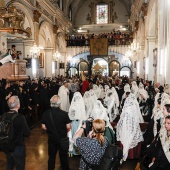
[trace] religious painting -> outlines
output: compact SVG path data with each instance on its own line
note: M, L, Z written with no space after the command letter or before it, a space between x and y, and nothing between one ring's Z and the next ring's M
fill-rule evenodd
M153 60L154 74L154 82L157 82L157 66L158 56L158 52L156 47L154 50L153 48Z
M153 49L153 67L157 67L157 59L158 61L157 57L158 59L157 52L157 48Z
M108 39L106 38L103 38L99 39L90 39L90 55L108 55Z
M62 61L59 65L59 69L64 69L65 67L64 63Z
M40 53L39 60L39 66L40 68L44 68L44 53Z
M134 61L134 68L138 67L137 66L137 61Z
M99 24L103 24L103 23L107 24L108 22L108 5L106 4L99 4L98 6L97 4L96 13L96 23Z

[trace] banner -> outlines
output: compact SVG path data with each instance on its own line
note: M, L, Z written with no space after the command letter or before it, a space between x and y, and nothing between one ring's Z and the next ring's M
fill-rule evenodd
M99 39L90 39L90 55L108 55L108 39L106 38L103 38Z

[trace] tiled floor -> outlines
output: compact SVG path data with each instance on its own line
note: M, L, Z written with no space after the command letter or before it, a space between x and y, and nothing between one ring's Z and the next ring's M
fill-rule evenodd
M34 128L31 133L31 136L25 140L26 146L26 170L47 170L48 153L47 150L47 137L46 133L42 132L40 125L36 125L38 126ZM128 160L122 164L120 168L120 170L134 170L137 161L135 160ZM69 158L69 163L71 170L78 170L80 156L75 156L71 158ZM5 153L0 152L0 170L6 170L6 158L4 154ZM55 170L58 170L60 165L59 159L57 156L56 162L56 166Z

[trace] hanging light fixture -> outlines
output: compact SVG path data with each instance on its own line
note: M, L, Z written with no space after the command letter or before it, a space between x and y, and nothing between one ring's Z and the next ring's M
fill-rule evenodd
M140 48L139 43L135 42L137 41L135 39L132 44L131 42L130 49L135 52L139 50Z
M39 68L37 59L39 58L40 54L40 50L44 48L43 47L39 47L34 43L35 44L31 47L30 51L30 55L32 59L32 73L34 78L35 78L39 75L37 75L38 71L38 66Z
M61 58L61 54L57 51L53 54L53 60L56 61L57 61Z
M40 54L40 50L45 48L39 46L39 47L34 43L35 44L31 47L30 52L30 56L33 58L39 58Z

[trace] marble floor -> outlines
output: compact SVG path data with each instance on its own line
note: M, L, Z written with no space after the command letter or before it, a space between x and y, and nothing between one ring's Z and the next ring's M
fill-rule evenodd
M26 147L26 170L47 170L48 155L47 148L47 137L46 133L41 130L41 127L39 123L34 129L32 129L30 137L25 139ZM134 170L137 160L128 160L121 165L120 170ZM78 170L80 156L75 156L71 158L69 158L69 162L70 168L72 170ZM6 158L4 154L5 153L0 152L0 170L6 170ZM60 164L59 157L57 156L56 162L56 166L55 170L59 170Z

